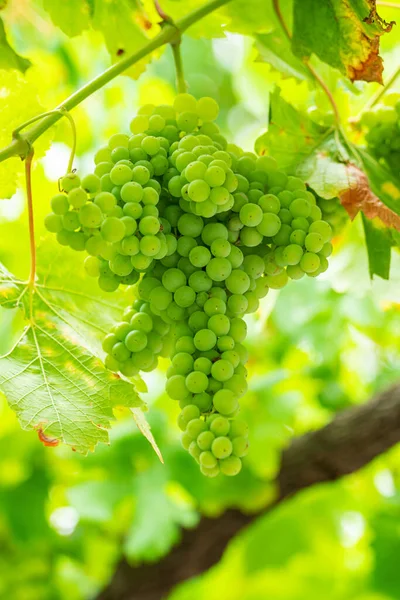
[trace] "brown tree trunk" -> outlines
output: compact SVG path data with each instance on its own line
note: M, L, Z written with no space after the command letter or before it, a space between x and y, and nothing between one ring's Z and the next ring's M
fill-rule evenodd
M263 511L268 511L286 498L292 496L304 488L328 481L333 481L359 469L400 441L400 384L382 393L367 403L350 409L337 415L329 424L319 430L310 432L293 440L289 447L283 452L280 470L277 479L279 494L277 500ZM100 594L97 600L163 600L174 586L190 578L201 574L218 562L231 538L261 514L245 515L236 510L227 510L223 515L215 519L203 517L196 529L183 531L180 543L157 563L131 566L124 560L120 562L109 584Z

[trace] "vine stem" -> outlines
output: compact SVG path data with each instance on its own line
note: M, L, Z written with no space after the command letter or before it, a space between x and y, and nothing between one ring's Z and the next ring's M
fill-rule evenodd
M324 81L314 68L310 65L308 60L304 60L304 63L314 79L325 93L332 107L336 123L339 128L341 121L340 114L338 108L331 92L328 87ZM274 10L284 32L289 41L291 42L292 36L286 23L280 8L279 0L273 0L273 4Z
M187 93L187 87L186 82L184 76L182 60L181 53L181 39L175 43L171 43L175 66L176 71L176 75L177 89L178 93Z
M34 152L32 147L25 160L25 175L26 187L28 210L29 232L30 243L31 265L28 286L32 289L34 287L36 274L36 252L35 235L34 222L33 199L32 190L31 169Z
M387 92L395 82L400 75L400 65L395 72L391 76L383 88L378 91L378 93L371 97L371 99L367 103L362 111L362 112L366 112L376 105L380 100ZM399 7L400 9L400 4Z
M232 0L210 0L205 4L172 24L165 22L160 33L134 54L128 56L109 68L89 82L70 96L53 111L42 118L25 132L14 138L8 146L0 150L0 162L14 156L19 156L23 159L28 157L32 144L45 132L57 122L64 114L77 106L95 92L143 58L158 48L168 43L175 41L177 37L192 25L210 13Z

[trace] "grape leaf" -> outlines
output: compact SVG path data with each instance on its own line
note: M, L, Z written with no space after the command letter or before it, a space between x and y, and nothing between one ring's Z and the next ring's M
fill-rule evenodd
M379 53L379 38L386 32L390 31L394 23L387 23L382 20L377 13L375 0L333 0L318 3L313 0L294 0L294 17L292 45L294 54L302 59L308 59L312 53L316 54L322 61L338 69L352 81L358 80L382 82L383 63Z
M119 406L136 408L144 406L131 382L114 375L105 369L100 359L100 340L107 331L110 323L120 314L123 296L118 297L115 303L105 300L102 294L88 293L87 289L90 284L81 274L78 261L72 259L65 250L55 250L53 244L48 244L38 253L40 280L32 291L24 282L18 281L2 266L0 272L0 306L7 308L21 307L25 314L25 327L16 344L6 355L0 358L0 386L12 408L16 413L23 429L36 429L41 440L49 445L61 441L84 453L94 449L97 442L108 442L107 430L113 417L113 408Z
M27 59L19 55L15 51L10 45L7 39L3 21L0 17L0 69L17 69L23 73L31 66L31 62Z
M147 18L141 7L136 0L102 0L95 3L92 19L92 26L103 34L107 48L111 56L113 62L117 62L121 58L138 50L144 46L148 40L148 35L144 32L149 30L152 34L153 25ZM142 59L124 73L136 79L144 70L147 64L151 59L152 53ZM159 30L157 26L154 30Z
M288 77L293 77L301 81L310 79L310 73L302 61L293 54L290 42L281 30L277 29L267 34L259 34L255 35L255 46L259 53L256 61L268 63L270 66Z
M368 256L369 269L371 280L375 274L384 279L388 280L389 278L391 258L391 249L392 245L391 238L387 230L378 227L363 214L363 223Z
M43 7L49 14L54 24L59 27L67 35L71 37L78 35L84 30L88 28L90 23L90 8L89 3L84 0L69 0L66 2L63 0L44 0Z
M273 29L279 24L275 15L272 4L263 0L232 0L195 23L188 29L187 34L195 38L209 38L223 37L226 31L250 35L259 32L267 32ZM162 5L163 11L173 19L176 20L185 16L192 11L204 6L204 0L163 0ZM154 5L153 0L144 0L143 4L151 22L159 22L159 17L154 11ZM290 17L292 10L292 0L283 0L281 4L282 10Z
M388 227L392 227L400 231L400 202L397 203L397 214L385 205L371 190L370 183L366 174L358 167L352 164L349 164L344 167L354 183L340 194L341 202L351 218L354 219L357 214L361 210L366 217L370 219L377 217Z
M259 155L268 154L274 157L282 169L290 173L294 171L297 165L314 151L327 135L328 129L315 123L306 115L301 113L280 97L280 90L276 89L270 96L270 106L271 116L268 131L260 136L255 143L255 150Z

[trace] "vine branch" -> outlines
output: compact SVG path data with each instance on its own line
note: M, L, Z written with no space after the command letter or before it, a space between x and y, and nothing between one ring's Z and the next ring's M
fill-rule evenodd
M314 68L310 64L308 60L303 61L313 78L321 88L324 92L328 99L332 107L336 123L339 128L341 121L340 114L332 93L324 81ZM281 10L279 0L272 0L275 13L286 36L290 43L292 40L292 36L286 23Z
M52 111L39 116L40 120L26 131L14 138L8 146L0 150L0 162L14 156L26 159L34 142L46 131L62 118L64 111L70 111L90 96L134 64L158 48L173 41L193 24L215 10L232 0L210 0L207 3L172 24L168 22L164 23L160 33L138 51L126 57L100 74L70 96Z
M192 577L199 576L219 561L226 547L233 537L257 518L276 507L276 505L307 487L336 480L361 468L400 441L400 383L378 395L369 402L339 413L328 425L319 430L310 432L292 441L291 445L283 451L280 469L276 481L278 488L278 498L260 513L249 515L232 509L215 519L203 517L196 529L183 531L181 542L157 563L132 566L123 559L119 564L110 583L99 595L97 600L163 600L175 586Z

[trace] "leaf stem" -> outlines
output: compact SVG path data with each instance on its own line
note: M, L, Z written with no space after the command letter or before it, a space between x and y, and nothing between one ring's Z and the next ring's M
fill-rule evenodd
M154 1L155 8L162 21L168 21L169 19L168 15L165 13L160 4L159 0L154 0Z
M181 40L171 44L174 60L176 72L176 77L177 89L178 93L187 93L187 87L186 82L184 77L182 60L181 53Z
M107 69L70 96L53 111L16 138L6 147L0 150L0 162L15 155L27 159L32 144L46 131L56 123L64 114L61 110L69 111L77 106L95 92L103 87L134 64L158 48L173 41L182 33L192 25L210 13L231 1L232 0L210 0L205 4L174 23L165 22L159 34L150 41L138 51L126 57Z
M72 135L72 144L70 156L68 164L67 173L71 173L73 169L73 163L76 151L77 137L76 126L73 118L70 113L66 109L61 109L63 114L69 121L71 127Z
M314 79L325 93L332 107L336 123L339 128L341 120L339 111L335 101L332 94L328 87L324 81L314 68L310 64L308 60L303 61ZM292 36L286 23L280 8L279 0L272 0L273 4L274 10L284 32L290 42L292 41Z
M36 271L36 250L35 237L34 220L33 201L32 192L31 169L34 152L32 147L25 160L25 172L26 188L28 209L29 231L30 244L31 264L28 286L32 289L35 283Z

